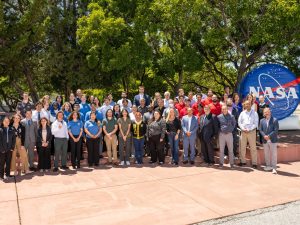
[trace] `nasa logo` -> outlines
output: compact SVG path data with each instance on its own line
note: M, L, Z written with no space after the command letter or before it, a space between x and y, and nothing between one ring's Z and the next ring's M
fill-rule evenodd
M296 79L295 75L291 71L284 67L280 65L274 64L265 64L249 72L244 78L240 85L239 90L240 95L244 98L250 93L253 93L258 99L259 95L264 95L268 104L269 104L272 111L273 116L280 120L286 118L294 112L297 107L299 103L300 89L298 84L300 79Z

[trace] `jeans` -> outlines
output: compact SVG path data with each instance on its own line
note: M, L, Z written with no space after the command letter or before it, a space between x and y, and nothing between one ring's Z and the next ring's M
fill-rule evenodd
M143 156L144 142L144 138L139 139L133 138L133 142L135 150L135 157L138 164L144 163L143 162Z
M168 139L170 146L171 149L172 161L178 163L179 159L178 158L178 153L179 137L176 141L175 139L176 133L172 132L168 134Z

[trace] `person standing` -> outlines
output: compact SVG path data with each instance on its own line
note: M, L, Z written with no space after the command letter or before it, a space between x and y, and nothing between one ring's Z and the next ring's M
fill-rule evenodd
M179 149L179 137L182 127L181 129L181 124L180 120L176 117L175 109L173 108L171 108L166 119L166 133L168 136L168 141L170 145L171 149L172 161L171 163L177 165L178 165L179 159L178 153Z
M143 164L143 151L144 147L145 135L147 130L147 126L145 122L142 120L142 116L141 112L137 111L135 115L135 119L132 123L131 129L133 137L133 144L135 149L135 153L136 163L139 165Z
M105 118L106 117L103 121L103 132L105 135L104 139L106 144L107 149L108 159L109 163L112 163L112 157L113 155L113 160L115 165L118 165L117 152L117 138L116 133L118 129L118 126L117 121L113 115L113 113L112 109L107 109Z
M68 119L72 111L72 108L70 103L69 102L65 102L62 107L61 110L63 111L64 115L64 120L67 124L68 123Z
M263 112L265 118L264 118L260 120L259 131L261 135L263 138L263 143L265 158L266 167L263 169L267 171L272 170L272 174L277 174L277 148L278 136L279 124L277 119L273 117L270 108L264 108Z
M25 141L24 146L28 154L29 165L30 167L30 171L35 171L34 164L34 153L36 145L37 134L38 124L32 120L32 112L31 110L27 110L25 116L25 120L24 118L21 122L22 124L25 128Z
M265 108L269 108L269 105L265 103L265 99L263 95L260 95L259 98L258 111L257 111L259 119L260 122L264 117L264 110ZM263 144L263 137L259 131L259 138L260 144Z
M140 98L140 106L139 104L138 109L142 114L143 115L148 111L148 107L146 105L146 101L143 97L141 100Z
M67 164L67 152L69 135L68 132L67 124L63 119L64 115L62 111L59 111L56 116L56 120L53 122L51 127L51 131L54 137L54 147L55 151L54 162L54 167L53 171L57 173L58 169L59 160L61 157L61 168L65 170L68 169Z
M10 122L9 118L5 117L2 122L2 126L0 129L0 180L3 180L8 178L11 177L10 172L12 154L13 150L14 150L16 141L15 136L13 129L9 126ZM4 171L5 173L5 178L4 175Z
M150 99L149 95L145 94L145 90L144 86L139 86L139 94L134 97L133 104L137 106L137 107L140 106L140 101L141 99L145 99L145 105L146 107L150 105Z
M89 167L95 166L99 166L99 158L100 160L99 150L100 138L99 138L102 131L101 123L99 120L99 124L96 118L96 114L95 112L91 112L90 116L90 120L86 121L86 122L84 126L86 134L86 138L88 153L88 161Z
M32 111L32 121L37 122L39 126L39 123L39 122L41 118L42 114L42 110L43 106L41 102L37 102L35 105L35 110Z
M25 118L26 111L32 110L34 109L34 105L29 101L29 94L26 92L24 92L23 95L23 100L17 104L16 111L16 112L21 114L22 118Z
M106 119L106 114L108 110L113 110L113 106L110 105L110 101L108 97L105 97L104 99L104 103L99 110L102 114L104 119L105 117Z
M16 162L16 158L17 154L19 154L21 163L22 165L21 170L24 174L29 173L28 162L28 158L26 150L24 146L25 140L25 128L21 123L21 115L19 114L15 114L13 117L13 122L11 127L13 130L15 134L16 140L16 144L13 152L12 153L11 167L11 171L13 171L15 176L16 176L18 172L17 173Z
M258 126L258 116L257 112L253 109L251 108L251 104L247 99L244 103L245 110L240 114L238 121L239 126L241 130L241 140L240 157L241 161L239 165L241 166L246 165L246 158L245 160L247 142L249 143L250 147L252 163L252 166L255 170L257 167L257 159L256 138L256 130Z
M218 116L217 116L219 128L219 136L220 156L220 167L223 167L224 161L224 151L226 144L228 149L229 155L230 167L233 168L234 164L233 142L233 132L236 126L236 121L233 115L232 115L228 113L228 109L226 105L222 105L222 112L223 113Z
M125 109L124 108L121 112L121 116L122 115L117 121L119 129L119 151L120 159L121 163L119 164L122 166L126 164L128 167L130 164L130 163L129 159L131 151L130 146L131 148L131 141L130 143L131 137L131 122L128 111Z
M128 105L127 105L130 109L132 107L132 103L131 100L127 99L127 94L124 90L121 94L121 99L117 101L117 105L118 103L122 109L123 105L123 101L126 100L127 100Z
M221 104L220 104L216 95L213 95L212 98L212 102L213 103L209 104L210 108L210 112L216 116L220 115L221 113Z
M52 136L51 129L49 125L48 126L49 122L46 118L41 118L39 127L37 134L37 140L38 160L38 168L41 172L45 171L47 173L50 168L51 170L51 144Z
M86 113L90 111L91 109L90 105L87 103L86 95L84 93L81 97L80 106L79 113L80 111L83 115L83 119L85 119Z
M210 112L210 108L209 105L205 105L204 108L204 113L206 114L201 115L200 120L199 133L201 145L201 151L204 161L204 163L208 165L209 166L213 165L215 163L214 158L213 138L217 133L218 129L218 125L217 118Z
M70 139L71 157L71 163L73 168L77 168L78 169L80 168L81 152L82 139L83 129L83 123L80 119L80 115L79 112L77 112L73 111L69 116L68 129Z
M195 144L198 126L198 122L196 117L193 115L193 111L191 107L190 106L187 110L187 115L182 118L182 122L183 138L183 147L184 151L183 164L189 163L188 162L188 154L190 148L190 164L193 165L195 161Z
M147 138L149 143L148 146L150 150L151 158L152 159L148 162L151 164L156 163L158 159L160 165L164 164L165 159L164 150L164 141L166 129L166 125L165 121L161 116L159 111L155 111L154 114L152 121L150 121L147 127Z

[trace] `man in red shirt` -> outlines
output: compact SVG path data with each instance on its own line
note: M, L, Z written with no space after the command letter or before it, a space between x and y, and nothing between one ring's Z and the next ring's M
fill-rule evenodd
M190 99L186 99L185 102L185 107L182 109L181 109L179 118L182 119L183 116L187 115L188 108L190 108L190 101L191 103Z
M179 96L179 101L176 105L175 103L175 107L178 111L180 114L180 112L184 107L185 109L184 96Z
M197 94L196 97L196 102L192 105L193 113L194 116L198 116L199 111L198 110L200 104L202 108L202 94L200 93L201 94Z
M205 106L211 104L212 102L213 91L210 89L209 89L207 94L207 98L202 101L202 105Z
M211 113L217 116L220 114L221 114L221 106L216 95L213 95L212 98L212 102L213 103L209 104Z

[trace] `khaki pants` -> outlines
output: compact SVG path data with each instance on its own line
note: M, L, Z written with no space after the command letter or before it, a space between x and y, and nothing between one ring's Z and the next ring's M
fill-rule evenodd
M243 131L242 130L240 139L241 139L240 157L242 163L246 163L246 159L245 158L246 154L246 150L247 142L248 142L250 146L250 150L251 154L252 165L257 165L257 157L256 140L256 130L253 130L249 132L245 132Z
M20 158L21 164L21 170L24 171L28 171L28 160L27 153L25 149L26 148L21 148L21 140L18 136L16 139L16 143L14 151L12 153L11 167L11 171L17 171L16 164L16 159L18 153Z
M108 160L111 164L112 160L112 153L113 155L114 162L117 162L118 158L117 160L117 138L116 134L112 134L114 135L111 135L111 139L110 139L105 135L104 139L106 144L108 157Z

